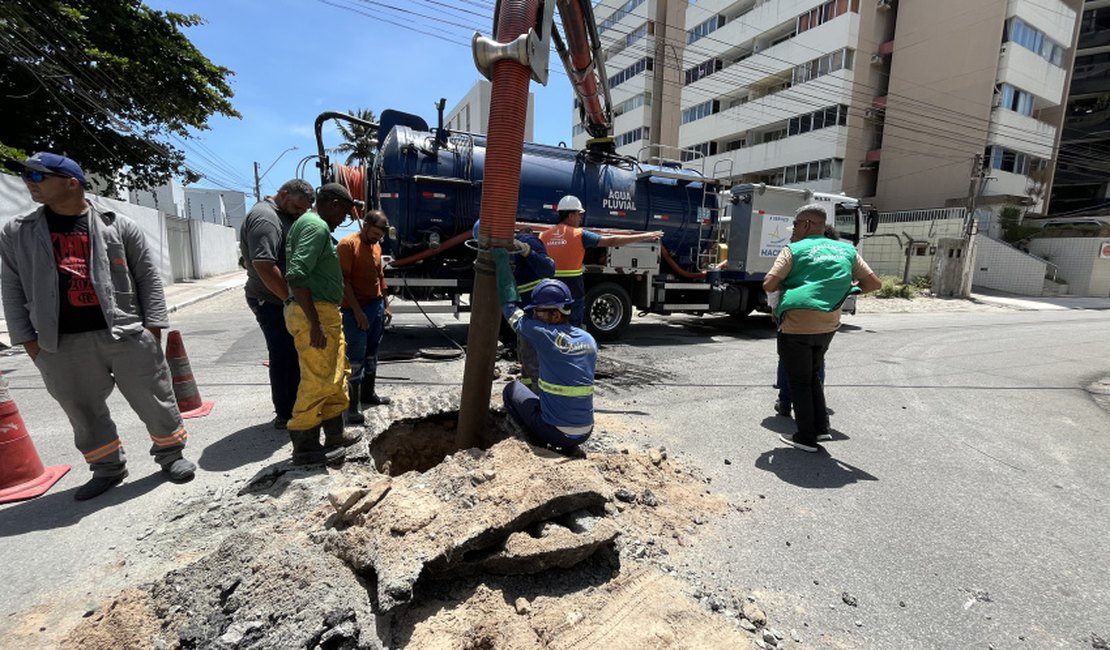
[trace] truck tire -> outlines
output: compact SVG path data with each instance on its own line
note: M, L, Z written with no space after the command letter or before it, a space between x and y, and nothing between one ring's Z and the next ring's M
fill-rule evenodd
M589 332L599 341L613 341L618 339L631 320L632 312L631 300L627 291L617 283L607 282L591 288L585 296L585 309L584 324Z

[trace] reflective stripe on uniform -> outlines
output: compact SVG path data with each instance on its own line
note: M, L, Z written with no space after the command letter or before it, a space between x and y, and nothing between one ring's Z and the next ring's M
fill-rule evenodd
M178 444L184 442L188 437L185 429L181 428L170 436L164 437L158 437L151 435L149 435L154 445L160 447L166 447Z
M121 449L122 445L121 441L117 437L117 439L103 446L83 454L87 463L92 463L118 451Z
M555 277L572 277L581 276L584 274L584 270L581 268L577 269L569 270L557 270L555 273Z
M536 287L543 279L538 279L531 282L526 283L518 285L517 286L518 293L522 293L530 291Z
M540 377L539 382L540 389L551 394L567 397L580 397L592 395L594 389L592 385L588 386L569 386L554 384L546 381Z

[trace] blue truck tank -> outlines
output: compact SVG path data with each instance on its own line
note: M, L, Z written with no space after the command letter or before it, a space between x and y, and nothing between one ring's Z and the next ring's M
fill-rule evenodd
M556 223L555 205L566 193L578 196L586 207L585 228L664 231L663 245L683 269L695 271L699 244L715 213L717 197L714 185L697 171L671 166L646 165L622 156L530 143L524 143L517 222ZM479 216L487 139L481 135L415 129L409 124L395 124L384 137L370 175L371 203L385 212L396 229L396 237L388 241L387 252L398 261L442 245L461 233L468 233ZM456 244L422 260L410 270L431 275L469 277L473 252Z

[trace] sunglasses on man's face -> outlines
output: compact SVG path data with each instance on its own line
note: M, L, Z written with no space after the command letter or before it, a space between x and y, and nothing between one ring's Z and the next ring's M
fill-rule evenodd
M23 171L21 175L23 180L36 183L42 182L49 177L62 177L61 175L48 173L35 170L28 170Z

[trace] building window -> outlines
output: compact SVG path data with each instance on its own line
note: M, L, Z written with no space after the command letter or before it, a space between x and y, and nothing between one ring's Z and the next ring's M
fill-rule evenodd
M684 124L695 121L719 112L719 103L716 99L707 101L682 111L682 123Z
M615 146L620 147L640 141L650 139L650 127L638 127L615 137Z
M784 167L780 170L768 170L756 174L768 174L774 172L782 179L783 184L789 184L813 182L832 179L840 179L842 175L843 159L834 158L814 161Z
M844 48L795 66L792 73L792 84L797 85L843 69L852 69L854 58L854 49Z
M720 15L716 15L692 28L687 31L687 44L690 44L711 33L725 24L725 17Z
M650 57L645 57L609 78L609 83L610 89L614 88L626 81L646 71L651 71L653 68L653 59Z
M1044 33L1030 26L1017 16L1007 21L1004 37L1004 42L1013 42L1033 52L1058 67L1063 65L1064 47L1048 38Z
M836 105L789 119L787 128L788 135L804 134L810 131L829 127L846 125L848 106L844 105Z
M685 78L684 85L688 85L721 70L722 66L721 60L717 58L713 58L699 64L685 71Z
M598 34L600 35L613 26L644 2L644 0L628 0L611 15L600 23L598 27Z
M1018 89L1010 84L1001 84L999 92L999 107L1009 110L1014 111L1026 116L1032 117L1034 110L1034 98L1032 94Z
M708 141L684 149L681 153L681 158L684 163L689 161L714 155L717 153L717 146L716 142Z
M633 44L647 35L648 31L648 23L646 22L628 34L624 39L625 47L627 47Z
M613 116L616 117L642 106L651 106L651 92L645 92L634 96L620 103L613 108Z
M796 32L801 33L832 20L850 11L858 14L859 8L859 0L829 0L815 8L798 16L796 20Z
M1030 172L1047 168L1048 161L1037 157L998 146L988 146L985 152L985 158L990 168L1002 171L1028 176Z
M730 141L725 144L725 151L732 151L740 149L746 146L746 138L739 138Z

